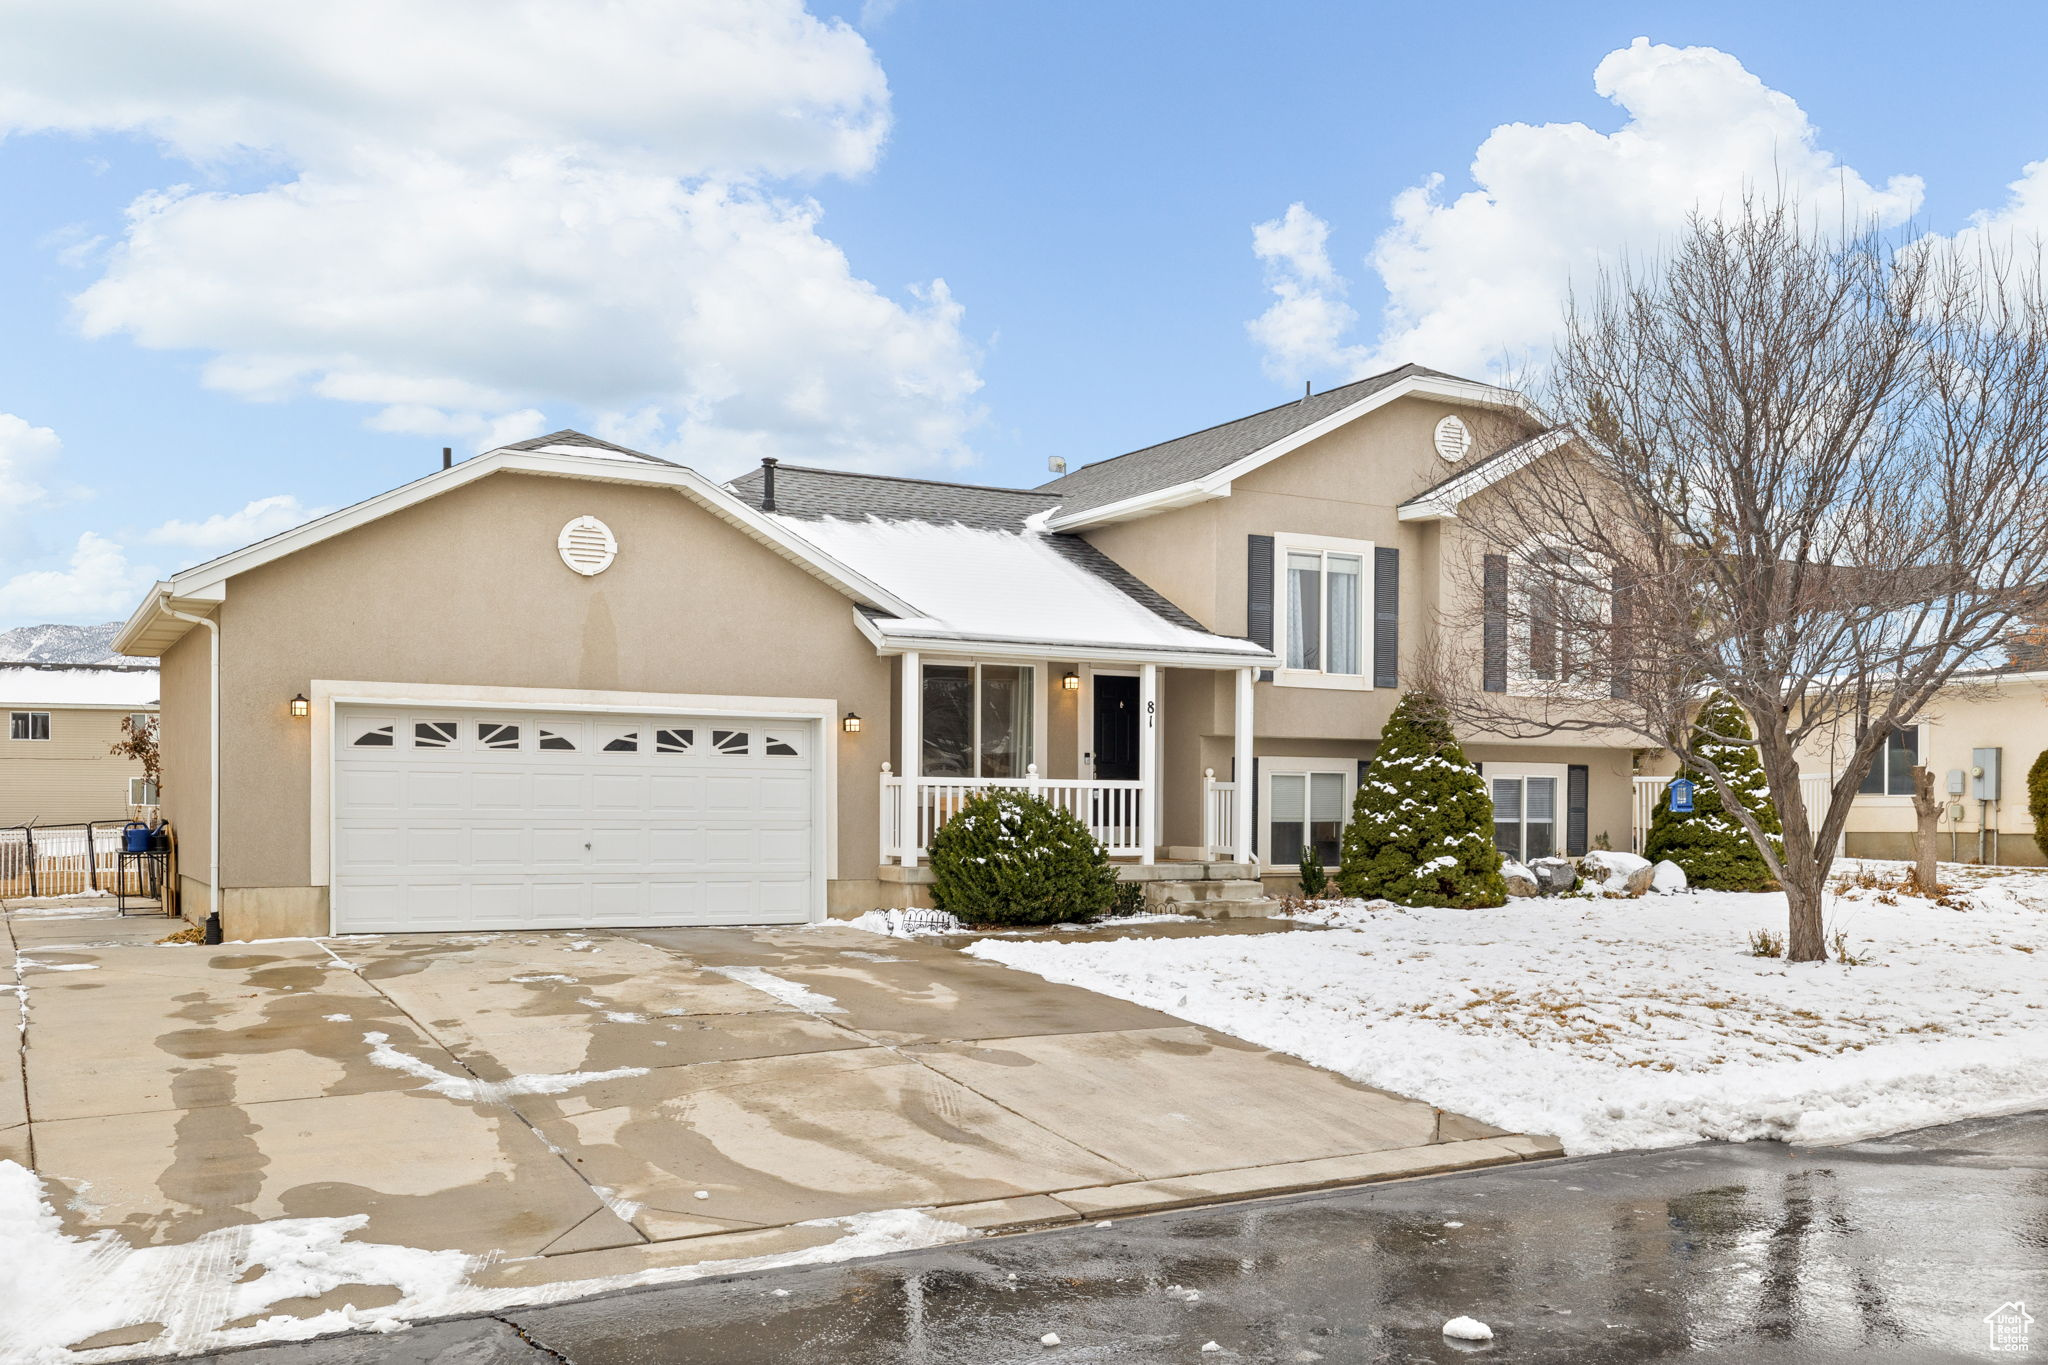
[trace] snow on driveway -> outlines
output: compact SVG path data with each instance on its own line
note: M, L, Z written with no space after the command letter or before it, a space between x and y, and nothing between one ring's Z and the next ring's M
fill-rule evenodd
M1138 1003L1305 1059L1369 1084L1517 1131L1558 1135L1572 1154L1722 1140L1844 1141L1948 1120L2048 1106L2048 872L1989 873L1943 866L1954 890L1942 904L1840 879L1827 918L1867 964L1794 964L1749 955L1749 931L1786 927L1783 895L1703 892L1633 899L1524 899L1495 910L1404 909L1381 902L1337 902L1311 914L1335 932L1060 943L983 939L965 949L976 956ZM1899 864L1868 863L1871 880L1899 875Z

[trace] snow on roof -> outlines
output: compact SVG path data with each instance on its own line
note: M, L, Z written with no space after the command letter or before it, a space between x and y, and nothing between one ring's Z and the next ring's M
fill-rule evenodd
M1176 624L1064 554L1048 534L908 520L775 517L782 526L921 610L923 618L882 622L888 633L1035 641L1057 644L1267 654L1259 645Z
M42 666L19 664L0 664L0 705L55 705L125 707L155 706L159 699L159 674L155 668L112 668L101 666Z

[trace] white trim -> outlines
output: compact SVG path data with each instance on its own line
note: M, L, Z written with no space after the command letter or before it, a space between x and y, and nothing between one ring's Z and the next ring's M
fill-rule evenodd
M8 708L9 724L8 743L52 743L54 734L52 708L35 704L34 706L12 706ZM40 737L31 734L16 736L12 733L13 719L18 716L25 716L31 719L27 729L34 730L34 717L41 716L43 733Z
M1526 400L1511 390L1467 380L1415 375L1399 380L1319 420L1242 457L1222 469L1198 478L1076 513L1048 518L1047 529L1055 531L1077 530L1125 520L1213 498L1228 497L1233 482L1292 451L1401 398L1416 396L1522 411Z
M1064 662L1099 661L1135 665L1149 661L1175 667L1203 669L1239 668L1248 664L1271 668L1275 661L1272 652L1251 642L1217 635L1214 648L1197 646L1187 648L1134 646L1094 643L1086 644L1034 638L975 635L935 624L923 625L876 618L856 609L853 613L856 627L884 657L902 652L947 649L988 659L1057 659Z
M1492 784L1495 779L1540 778L1556 781L1551 822L1552 852L1548 856L1567 856L1569 803L1569 764L1518 762L1482 762L1476 765L1489 801L1492 797ZM1521 856L1526 856L1527 809L1528 805L1525 785L1521 806ZM1490 838L1495 837L1490 823L1488 832Z
M1139 716L1139 744L1140 820L1140 863L1151 866L1156 860L1160 823L1160 765L1159 746L1161 710L1159 703L1159 681L1157 664L1147 663L1140 669Z
M1032 669L1033 705L1029 751L1024 758L1025 769L1046 765L1045 741L1049 716L1047 686L1050 664L1046 660L1024 661L1014 658L983 658L965 654L921 654L906 656L916 661L917 728L920 744L914 762L907 758L905 776L922 780L947 781L962 780L957 777L925 774L922 770L922 670L932 665L966 667L974 670L974 729L975 767L979 767L980 745L980 667L987 664L1003 667L1015 667L1021 662ZM991 780L1023 782L1027 773L1018 773L1014 777ZM976 779L981 776L978 772L966 775Z
M334 735L335 713L340 705L403 706L460 706L466 709L509 709L562 712L684 714L814 722L814 743L820 759L813 811L814 886L809 921L822 923L826 915L826 886L838 877L838 699L656 693L314 679L308 684L312 703L311 749L310 882L320 886L333 886ZM333 906L330 894L328 931L332 931Z
M495 473L516 472L668 489L684 495L736 528L851 597L906 618L918 614L912 606L691 469L667 464L499 449L452 466L185 571L158 585L117 635L112 647L125 655L159 655L185 631L171 630L158 601L167 592L176 603L223 601L231 578Z
M1140 676L1138 667L1106 667L1083 663L1079 669L1082 684L1077 712L1076 735L1076 774L1084 778L1095 779L1093 748L1095 721L1094 679L1099 676L1118 676L1136 678Z
M1244 864L1256 864L1258 855L1253 820L1254 792L1252 782L1255 726L1254 705L1256 670L1245 668L1236 671L1235 682L1233 741L1233 819L1236 838L1235 860Z
M1465 473L1440 485L1433 492L1398 505L1397 516L1400 521L1456 520L1462 502L1499 482L1565 443L1572 433L1560 427L1541 433L1482 462Z

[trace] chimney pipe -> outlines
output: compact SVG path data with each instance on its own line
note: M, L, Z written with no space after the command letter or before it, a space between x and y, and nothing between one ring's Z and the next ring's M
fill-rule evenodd
M776 512L775 476L778 460L774 457L763 457L762 462L763 475L761 508L766 512Z
M1312 385L1312 380L1305 381L1305 386L1304 399L1311 397L1313 392Z
M444 470L452 467L452 448L444 447L442 451L443 462L442 467Z

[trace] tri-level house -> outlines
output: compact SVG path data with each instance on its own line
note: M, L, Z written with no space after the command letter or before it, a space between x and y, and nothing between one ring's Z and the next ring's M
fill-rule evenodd
M1476 498L1509 497L1559 442L1528 425L1510 391L1409 366L1081 468L1034 489L998 488L767 464L730 483L571 431L490 451L158 583L125 626L116 648L163 661L164 812L177 828L184 913L220 912L229 937L353 931L796 922L921 901L930 836L970 794L993 785L1029 789L1074 811L1136 876L1291 883L1305 847L1333 863L1358 780L1383 724L1468 586L1451 564L1472 549L1460 515ZM1522 859L1628 840L1633 752L1572 737L1515 743L1466 737L1494 796L1499 843ZM1543 642L1499 642L1454 664L1497 691L1550 652Z

